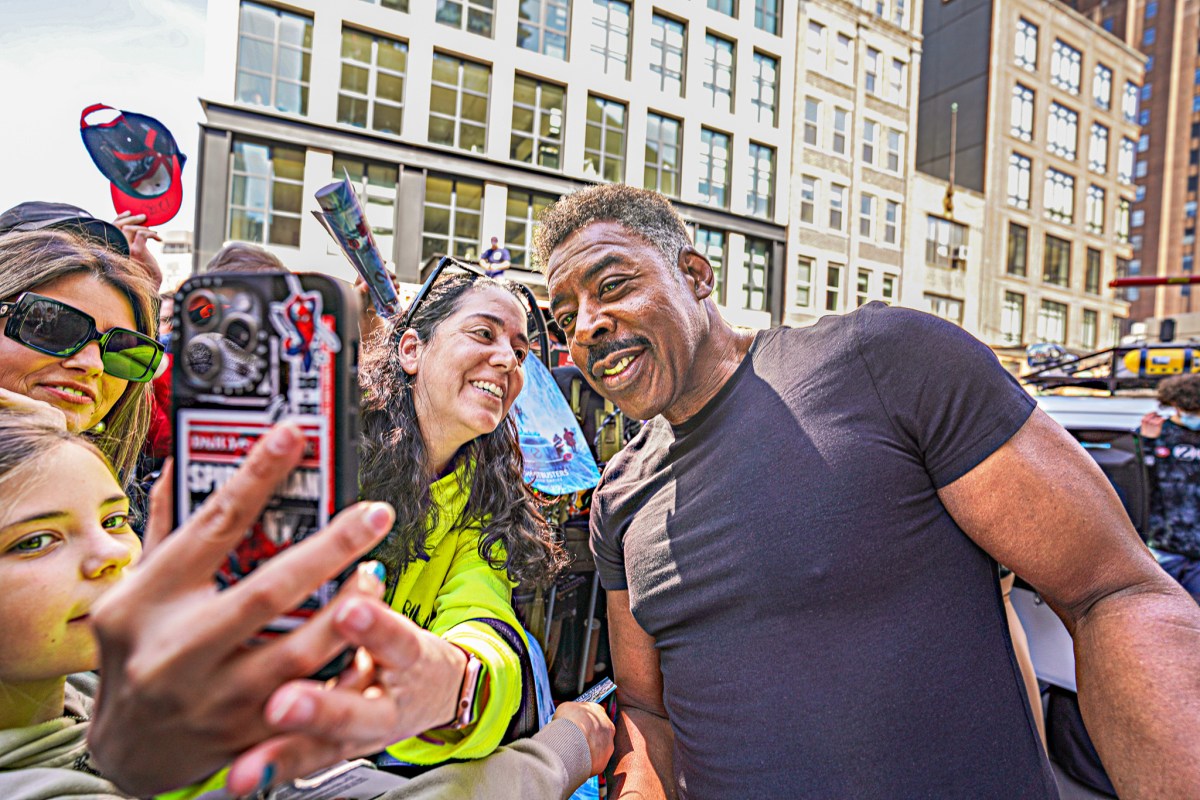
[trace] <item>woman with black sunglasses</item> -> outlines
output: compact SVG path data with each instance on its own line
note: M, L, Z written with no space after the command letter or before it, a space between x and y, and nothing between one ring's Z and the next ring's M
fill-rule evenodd
M392 608L439 636L463 680L430 687L424 698L444 709L445 725L387 748L390 755L406 763L426 765L484 756L501 743L522 700L522 674L517 652L528 646L511 604L512 589L520 580L548 580L566 561L523 478L523 463L515 423L508 412L525 382L522 364L530 351L527 305L516 284L478 275L432 275L405 315L387 324L365 343L362 369L364 442L360 472L361 493L365 499L389 501L398 512L391 533L373 555L387 567L386 597Z
M150 383L162 358L162 347L156 342L157 320L154 291L143 269L125 257L67 232L43 230L8 234L0 238L0 388L45 403L61 412L69 431L86 434L113 463L124 486L128 487L150 420Z

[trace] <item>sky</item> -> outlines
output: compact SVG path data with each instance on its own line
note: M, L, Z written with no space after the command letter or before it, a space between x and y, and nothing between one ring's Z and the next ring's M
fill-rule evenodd
M79 133L79 118L84 107L97 103L154 117L168 127L186 158L183 180L184 198L180 213L159 230L191 230L193 226L199 127L202 116L198 100L203 79L206 0L0 0L0 102L7 118L0 126L0 211L27 200L60 201L80 206L99 218L112 219L115 215L108 183L90 159Z

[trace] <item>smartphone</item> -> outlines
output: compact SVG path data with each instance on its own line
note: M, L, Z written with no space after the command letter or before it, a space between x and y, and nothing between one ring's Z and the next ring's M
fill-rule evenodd
M339 509L357 501L359 416L358 357L358 299L351 287L325 275L278 272L209 274L193 277L182 285L174 297L172 352L175 477L175 527L183 523L236 471L255 442L276 423L285 420L298 424L307 439L302 461L270 498L262 514L214 576L221 589L230 587L254 571L263 562L323 528ZM329 602L351 569L323 585L294 610L272 621L260 635L261 640L295 629ZM315 677L329 677L344 668L352 654L347 651Z

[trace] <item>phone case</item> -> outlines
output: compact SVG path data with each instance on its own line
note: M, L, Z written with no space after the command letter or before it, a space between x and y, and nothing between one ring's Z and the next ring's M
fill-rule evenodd
M286 419L299 424L308 442L301 464L274 493L261 516L215 575L222 589L234 584L271 557L323 528L337 511L357 500L359 418L357 296L347 287L324 275L281 273L230 273L195 276L184 283L175 296L174 335L172 339L175 476L175 526L184 522L242 463L255 441L277 422ZM331 599L348 572L327 583L295 610L274 620L262 634L268 636L295 629Z

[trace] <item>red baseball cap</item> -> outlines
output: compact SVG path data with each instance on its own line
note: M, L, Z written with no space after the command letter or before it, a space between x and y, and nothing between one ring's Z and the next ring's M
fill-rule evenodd
M95 165L111 181L111 192L115 211L146 215L145 225L154 226L167 222L177 214L182 202L182 187L181 174L186 158L180 151L171 133L155 118L126 111L117 111L106 105L95 104L82 110L80 125L83 141Z

